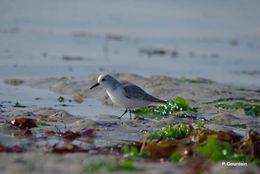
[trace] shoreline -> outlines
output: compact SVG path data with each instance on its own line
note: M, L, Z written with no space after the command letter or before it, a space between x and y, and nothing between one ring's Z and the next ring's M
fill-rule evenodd
M95 136L93 139L72 141L72 143L87 147L103 147L116 145L122 143L140 141L143 135L139 130L155 130L168 125L173 125L182 123L191 124L194 120L187 118L172 116L159 120L147 118L143 120L128 120L128 116L122 120L117 120L117 114L113 114L105 113L100 106L105 105L115 112L120 113L121 109L113 106L102 88L99 88L94 91L89 91L88 87L95 82L97 75L93 75L80 78L70 79L59 79L51 78L36 80L26 81L21 85L30 87L35 90L40 89L48 89L61 96L65 94L73 99L75 92L84 99L83 103L91 98L96 97L100 102L91 105L89 109L97 109L96 115L92 115L92 117L81 115L76 116L55 107L29 106L21 109L9 106L2 102L2 110L1 114L2 122L0 123L1 135L0 145L22 145L27 150L21 154L11 153L1 153L0 158L3 163L1 168L6 165L4 170L10 172L22 169L29 173L36 173L42 166L46 170L42 173L47 173L53 170L58 171L58 173L76 173L81 172L79 168L100 156L82 153L78 153L66 155L56 155L47 153L44 144L50 146L54 145L63 146L64 142L56 138L50 138L50 142L41 138L45 131L59 131L64 132L68 130L77 131L84 129L95 129ZM163 99L172 98L178 96L182 96L189 102L192 107L198 107L198 112L195 117L205 117L208 121L205 122L205 126L212 130L233 131L244 136L250 128L260 132L260 117L247 116L242 110L232 109L220 109L215 107L214 104L205 104L208 102L213 102L218 99L223 98L254 98L259 95L258 88L247 90L242 90L238 87L227 85L219 84L215 82L203 79L192 80L188 79L180 79L163 76L155 76L145 77L133 74L123 73L111 74L121 80L128 80L141 86L150 93ZM12 128L2 120L11 120L26 115L31 118L41 121L43 125L32 130L32 136L39 137L40 139L34 143L28 140L26 136L17 134L17 131ZM158 163L151 164L146 162L137 163L146 169L146 174L153 170L157 173L174 169L183 172L184 168L176 164L165 163L165 167ZM259 168L250 164L242 169L238 167L233 169L240 173L249 169L256 172ZM230 168L221 166L221 163L214 163L212 170L217 172L230 170ZM67 165L67 160L71 161L73 167L67 172L64 167ZM70 102L66 96L64 104L82 105L82 103ZM109 156L105 155L102 159L117 158L115 155ZM62 160L56 166L50 165L58 159ZM233 125L245 125L245 128L231 126ZM38 164L31 162L36 160ZM37 156L42 156L39 160ZM47 159L49 163L44 163ZM159 166L155 167L150 168L150 166ZM23 161L22 165L19 160ZM11 163L12 167L7 164ZM19 85L15 87L19 89ZM22 99L20 102L24 103Z

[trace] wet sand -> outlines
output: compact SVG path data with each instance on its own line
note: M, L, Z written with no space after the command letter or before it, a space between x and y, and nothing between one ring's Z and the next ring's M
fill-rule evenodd
M140 141L143 135L142 130L155 130L168 125L180 123L192 123L197 121L189 118L179 118L178 114L159 120L146 118L143 120L129 120L128 115L122 120L116 119L123 109L113 106L109 98L102 88L98 88L94 90L89 90L90 86L96 82L97 74L89 76L85 76L81 78L67 79L62 79L50 78L35 80L24 80L23 86L27 86L36 89L49 89L60 95L64 95L73 97L76 94L86 101L92 98L98 98L100 106L105 105L119 114L112 114L99 110L96 115L89 116L88 110L85 110L86 115L72 115L66 111L36 106L29 106L25 109L21 109L7 106L3 103L1 115L1 139L0 144L12 146L17 145L22 146L26 149L26 153L18 154L1 153L0 157L2 162L1 167L2 171L9 173L14 173L18 171L23 171L26 173L53 173L79 173L83 170L83 166L91 162L98 160L114 160L119 158L114 154L108 155L85 153L80 153L64 155L55 155L50 152L50 147L56 144L61 147L65 142L58 138L42 139L43 132L47 130L57 131L57 126L60 131L70 130L75 131L85 128L95 128L95 137L90 140L75 140L70 143L86 147L103 147L116 145L120 143L126 143ZM243 136L252 128L260 132L260 118L248 116L241 110L234 110L218 109L212 104L205 103L224 97L235 97L256 98L259 94L258 88L247 87L242 89L238 86L234 86L221 84L205 79L200 78L194 79L180 79L163 76L155 76L145 77L134 74L124 73L116 73L112 75L120 80L128 80L137 84L142 87L148 92L162 99L171 99L177 96L183 96L192 106L198 108L197 119L206 118L205 126L213 130L233 131ZM33 137L38 137L34 141L23 136L17 135L17 130L12 129L4 120L12 120L17 117L29 115L30 118L40 119L44 118L59 119L63 121L55 122L47 126L42 126L32 129ZM165 164L146 162L138 162L137 166L141 166L145 169L144 173L162 173L174 170L178 173L182 173L186 170L182 163L178 165L167 162ZM230 168L221 166L221 163L216 163L212 169L213 173L225 172L229 174ZM239 168L235 168L236 172L241 173L247 170L254 171L258 170L257 166L249 165L247 167ZM246 124L247 128L238 128L227 126L236 124ZM88 109L96 109L93 106ZM65 166L70 165L69 169Z

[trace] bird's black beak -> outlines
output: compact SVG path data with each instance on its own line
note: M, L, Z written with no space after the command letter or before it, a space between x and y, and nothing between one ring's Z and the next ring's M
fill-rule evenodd
M99 85L101 84L99 83L94 84L92 87L89 88L92 89L98 86Z

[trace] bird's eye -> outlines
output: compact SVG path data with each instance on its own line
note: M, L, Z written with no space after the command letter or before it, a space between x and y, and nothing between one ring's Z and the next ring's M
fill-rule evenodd
M102 83L105 79L103 79L105 78L101 79Z

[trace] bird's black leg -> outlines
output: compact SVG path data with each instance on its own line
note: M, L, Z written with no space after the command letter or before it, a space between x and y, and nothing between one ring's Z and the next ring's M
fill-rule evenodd
M120 119L126 114L128 110L126 109L124 112L119 118Z
M131 114L132 112L129 108L130 120L132 119Z

